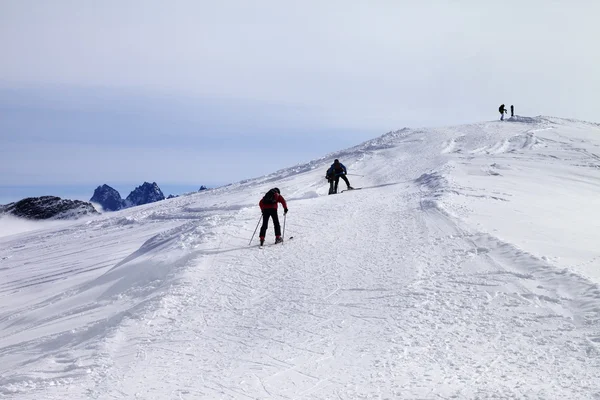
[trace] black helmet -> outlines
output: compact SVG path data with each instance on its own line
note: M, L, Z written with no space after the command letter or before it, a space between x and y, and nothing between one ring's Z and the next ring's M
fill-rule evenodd
M272 190L278 193L279 195L280 193L280 189L278 188L273 188Z
M336 163L339 163L339 161L340 160L336 159L335 158L334 163L338 164Z

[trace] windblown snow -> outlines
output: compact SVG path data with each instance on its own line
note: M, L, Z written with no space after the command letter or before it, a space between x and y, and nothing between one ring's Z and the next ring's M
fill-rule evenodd
M548 117L522 118L435 129L402 129L349 149L263 177L68 224L0 238L0 398L41 399L441 399L486 398L599 399L600 390L600 125ZM289 212L285 220L280 212L285 238L294 238L259 250L257 237L248 245L260 217L257 202L269 188L277 186L288 202ZM351 184L362 189L329 196L324 173L335 157L347 166ZM275 239L270 225L267 240Z

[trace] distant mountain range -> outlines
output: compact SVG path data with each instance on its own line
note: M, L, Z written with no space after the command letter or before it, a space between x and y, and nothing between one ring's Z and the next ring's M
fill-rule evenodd
M137 187L124 199L117 190L105 184L97 187L89 202L64 199L54 196L31 197L5 205L0 205L0 215L7 214L22 218L33 219L76 219L85 216L99 214L91 203L99 204L104 211L114 211L160 201L166 198L156 182L145 182ZM201 186L199 191L207 190L206 186ZM179 197L170 194L168 198Z
M136 187L125 199L122 199L120 193L115 189L105 184L96 188L90 202L96 203L102 206L103 210L108 211L116 211L122 209L160 201L165 199L164 194L156 183L145 182L140 186ZM201 186L199 191L203 191L209 189L205 186ZM166 198L170 199L179 196L171 194Z
M125 199L122 199L120 193L115 189L105 184L96 188L90 202L96 203L102 206L105 211L116 211L122 209L160 201L165 199L165 197L158 185L154 181L153 183L145 182L140 186L136 187Z

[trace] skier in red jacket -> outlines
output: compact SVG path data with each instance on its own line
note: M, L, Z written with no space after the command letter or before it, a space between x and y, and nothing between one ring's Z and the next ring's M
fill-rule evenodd
M261 209L263 217L263 223L261 227L259 236L261 247L264 243L265 237L268 226L269 217L272 217L273 221L276 239L275 243L280 243L284 240L281 237L281 229L278 217L278 210L277 212L278 204L276 203L281 203L284 209L284 215L287 214L288 210L285 199L281 196L279 188L273 188L267 192L264 197L260 200L259 205Z

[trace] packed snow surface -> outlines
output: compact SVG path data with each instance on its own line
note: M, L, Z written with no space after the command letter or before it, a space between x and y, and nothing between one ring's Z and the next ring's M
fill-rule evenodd
M600 125L548 117L520 118L455 127L397 131L349 149L256 179L79 221L0 238L0 398L43 399L443 399L483 398L600 399ZM269 188L277 186L288 202L284 244L257 248L257 237L248 245L261 216L256 203ZM329 196L324 173L335 157L347 165L351 184L362 189ZM272 225L266 240L274 242Z

